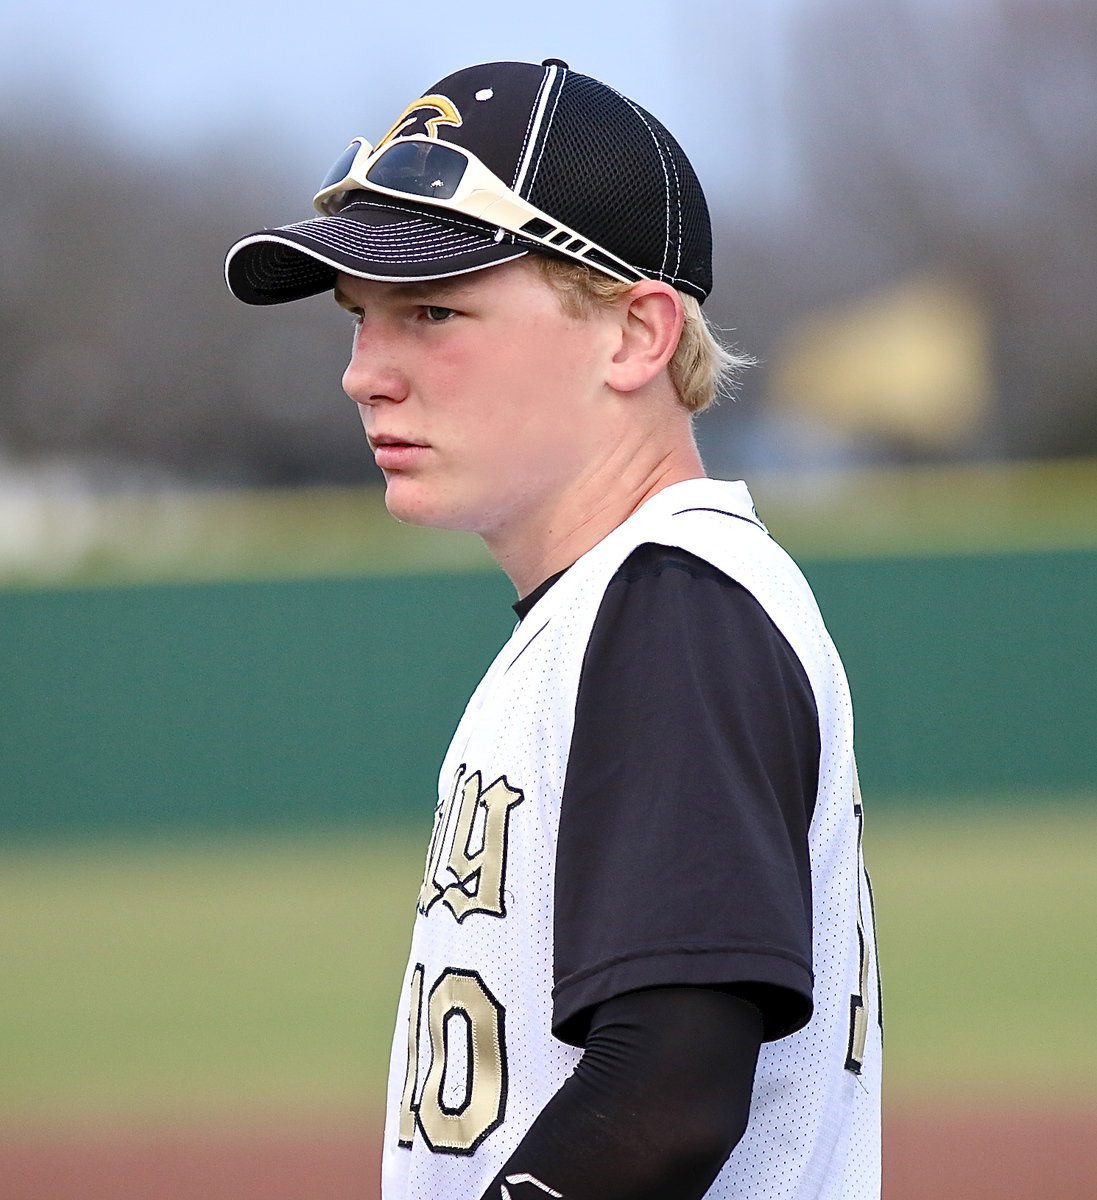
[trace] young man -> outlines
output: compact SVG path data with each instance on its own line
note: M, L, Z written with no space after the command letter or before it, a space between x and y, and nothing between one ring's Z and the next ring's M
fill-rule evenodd
M656 1200L714 1197L861 1199L879 1195L879 1014L870 893L860 860L860 808L846 679L804 579L763 528L744 485L706 480L690 424L734 361L713 341L698 307L710 290L710 228L704 197L684 153L657 120L605 85L553 61L478 65L447 77L409 105L376 147L356 139L315 198L323 217L246 237L230 251L226 273L234 294L252 304L276 303L329 290L357 322L345 383L386 480L387 507L399 520L479 532L517 588L519 624L470 700L444 763L391 1060L383 1187L384 1200Z

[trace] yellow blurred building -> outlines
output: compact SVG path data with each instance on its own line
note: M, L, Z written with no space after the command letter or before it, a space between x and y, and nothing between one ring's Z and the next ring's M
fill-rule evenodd
M983 428L991 406L992 388L988 319L984 307L969 287L942 272L916 275L851 302L813 313L794 324L778 343L773 356L769 402L779 412L805 415L849 434L867 436L912 449L947 449L964 443Z

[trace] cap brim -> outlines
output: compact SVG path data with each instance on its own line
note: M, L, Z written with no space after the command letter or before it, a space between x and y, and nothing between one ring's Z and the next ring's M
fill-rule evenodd
M268 305L292 301L332 290L339 272L380 281L402 281L441 278L475 271L524 256L530 249L510 236L498 242L496 228L471 219L436 216L421 209L402 208L371 202L357 202L335 215L261 231L239 240L228 252L225 265L227 285L236 297L249 304Z

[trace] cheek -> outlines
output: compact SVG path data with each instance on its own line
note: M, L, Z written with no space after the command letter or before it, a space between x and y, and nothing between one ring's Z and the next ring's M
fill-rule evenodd
M514 341L500 364L510 385L522 389L525 394L543 396L563 410L583 396L595 390L599 381L597 367L598 359L597 350L589 336L579 336L568 326L561 327L556 321L547 321L533 327L527 336Z

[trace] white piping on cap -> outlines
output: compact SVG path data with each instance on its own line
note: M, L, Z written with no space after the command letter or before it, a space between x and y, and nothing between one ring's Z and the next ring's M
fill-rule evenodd
M547 74L538 101L531 130L527 140L527 150L518 175L512 188L515 192L522 196L522 190L528 170L533 149L537 146L541 127L548 104L549 98L553 93L555 81L560 68L553 66L547 68Z

